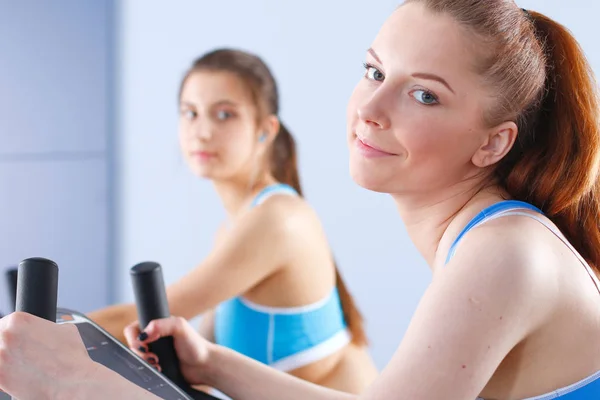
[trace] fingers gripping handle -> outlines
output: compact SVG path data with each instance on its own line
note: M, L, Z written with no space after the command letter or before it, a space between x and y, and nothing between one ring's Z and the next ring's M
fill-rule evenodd
M143 330L152 320L166 318L170 316L161 266L157 263L153 262L144 262L138 264L131 268L130 272L138 314L140 329ZM164 337L149 345L149 349L158 356L162 372L166 376L172 381L184 390L189 391L189 386L186 382L181 372L172 337Z

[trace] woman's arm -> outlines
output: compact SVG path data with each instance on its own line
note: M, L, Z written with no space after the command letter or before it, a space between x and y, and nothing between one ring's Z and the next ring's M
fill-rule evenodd
M99 325L115 338L123 343L127 343L123 332L124 327L138 318L136 304L117 304L86 314L87 317Z
M238 221L226 237L217 241L215 248L203 262L166 289L171 314L189 319L201 314L230 298L242 294L289 262L290 248L297 240L298 235L302 235L302 212L294 212L292 202L287 198L282 199L272 198L259 207L254 208ZM119 340L125 342L123 328L138 318L135 304L118 304L86 314L87 316Z
M200 323L198 331L201 336L208 341L214 343L215 341L215 334L214 330L215 326L215 310L211 309L203 315Z
M217 388L231 398L238 400L278 400L282 399L291 400L357 400L358 396L323 387L292 376L288 374L274 369L224 347L213 345L209 347L208 361L203 377L207 385Z
M126 344L126 339L123 332L124 327L133 321L137 319L137 310L135 304L116 304L87 314L86 316L101 326L122 343ZM200 325L200 334L208 340L214 342L214 310L210 310L203 315ZM225 229L222 225L218 230L215 236L215 246L221 245L225 237Z
M356 400L356 395L340 392L310 383L265 365L230 349L211 343L200 336L185 319L176 317L151 321L144 331L144 340L140 341L140 327L135 323L130 324L125 330L129 346L139 356L147 360L151 357L160 361L156 355L148 351L147 345L161 337L170 336L174 337L174 345L179 358L182 373L188 382L194 386L201 385L215 388L236 400L306 400ZM146 351L141 352L139 347L144 347Z
M529 223L538 224L535 220L502 225L503 219L490 222L465 236L456 254L448 264L435 271L433 281L422 298L403 340L390 362L379 377L361 399L368 400L396 399L419 400L439 399L450 400L474 399L481 394L500 364L513 349L533 332L548 321L556 305L556 274L552 270L557 266L540 235L523 236L523 231L537 233L539 229L530 229Z
M212 343L215 343L214 322L214 309L212 309L203 315L199 327L198 332L202 338ZM210 393L212 388L207 385L193 385L194 389Z
M112 306L87 314L87 317L94 321L118 340L125 344L126 340L123 331L124 327L133 321L137 320L137 310L135 304L120 304ZM203 314L199 327L199 332L201 336L212 342L215 342L214 333L214 308Z
M260 206L253 209L237 221L229 233L214 249L203 262L179 280L166 289L172 315L181 316L188 319L215 307L221 302L244 293L289 263L294 252L290 250L296 243L296 238L303 232L302 214L294 211L290 200L300 200L284 198L272 198Z

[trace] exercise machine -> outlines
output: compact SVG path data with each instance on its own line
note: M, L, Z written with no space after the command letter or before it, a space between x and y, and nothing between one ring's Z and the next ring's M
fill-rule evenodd
M43 258L28 258L19 263L15 310L29 313L60 324L68 323L75 324L90 356L93 360L118 373L126 379L165 400L216 400L217 398L204 392L195 390L186 382L181 374L173 344L173 338L163 338L151 344L151 348L160 358L162 374L91 320L81 313L71 310L57 307L58 267L53 261ZM144 327L153 319L169 316L168 308L160 265L155 263L142 263L132 269L132 277L141 323ZM0 394L0 400L10 399L10 395Z

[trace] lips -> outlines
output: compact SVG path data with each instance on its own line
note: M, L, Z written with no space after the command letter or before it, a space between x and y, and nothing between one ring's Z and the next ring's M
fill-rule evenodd
M194 151L190 154L194 157L198 158L202 160L207 160L215 157L217 153L205 151Z
M374 144L369 140L356 134L356 143L359 150L366 156L371 157L391 156L395 156L398 154L391 153L384 150L380 147Z

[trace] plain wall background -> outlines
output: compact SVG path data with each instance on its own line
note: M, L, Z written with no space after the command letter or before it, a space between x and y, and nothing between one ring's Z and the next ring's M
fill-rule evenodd
M218 2L187 0L127 0L119 4L119 83L118 152L120 179L118 184L119 224L118 276L120 300L132 300L127 270L135 263L148 259L163 263L166 282L173 282L201 261L210 251L214 231L224 215L219 201L209 183L193 177L180 157L177 140L177 95L181 77L194 58L216 47L225 46L246 49L261 55L271 67L278 80L282 98L282 118L295 136L299 146L301 175L308 200L320 215L343 274L366 319L374 357L378 366L383 368L399 343L431 274L409 240L390 197L361 190L349 177L345 130L345 116L347 99L361 75L365 52L386 18L400 2L395 0L333 1L222 0ZM572 29L590 55L595 66L600 66L600 53L597 49L593 17L600 9L600 3L587 1L519 1L520 6L539 10L564 23Z
M245 48L262 56L276 74L282 97L282 118L298 141L301 174L306 196L321 217L344 276L366 318L372 353L379 368L385 365L400 342L421 295L430 280L431 273L410 242L390 198L361 189L349 179L345 131L346 101L363 71L364 54L386 18L400 2L395 0L327 1L225 0L214 2L195 0L120 0L114 6L111 0L0 1L0 161L0 211L3 223L0 232L0 269L32 255L54 258L61 266L59 304L86 312L107 304L132 300L128 269L138 261L153 260L163 264L167 283L177 280L209 253L214 232L224 213L210 183L196 179L188 170L179 153L177 138L177 93L181 77L194 58L216 47L225 46ZM595 24L600 4L586 0L521 0L519 6L539 10L567 25L580 41L598 73L600 65ZM6 311L6 296L0 296L0 311Z
M112 185L110 179L112 164L111 142L112 74L114 63L112 59L114 26L112 0L62 0L50 1L0 1L0 170L0 272L15 265L25 258L39 256L50 258L59 264L59 306L74 308L85 312L102 306L112 299L109 230L111 226ZM12 311L2 275L0 311L5 314Z

